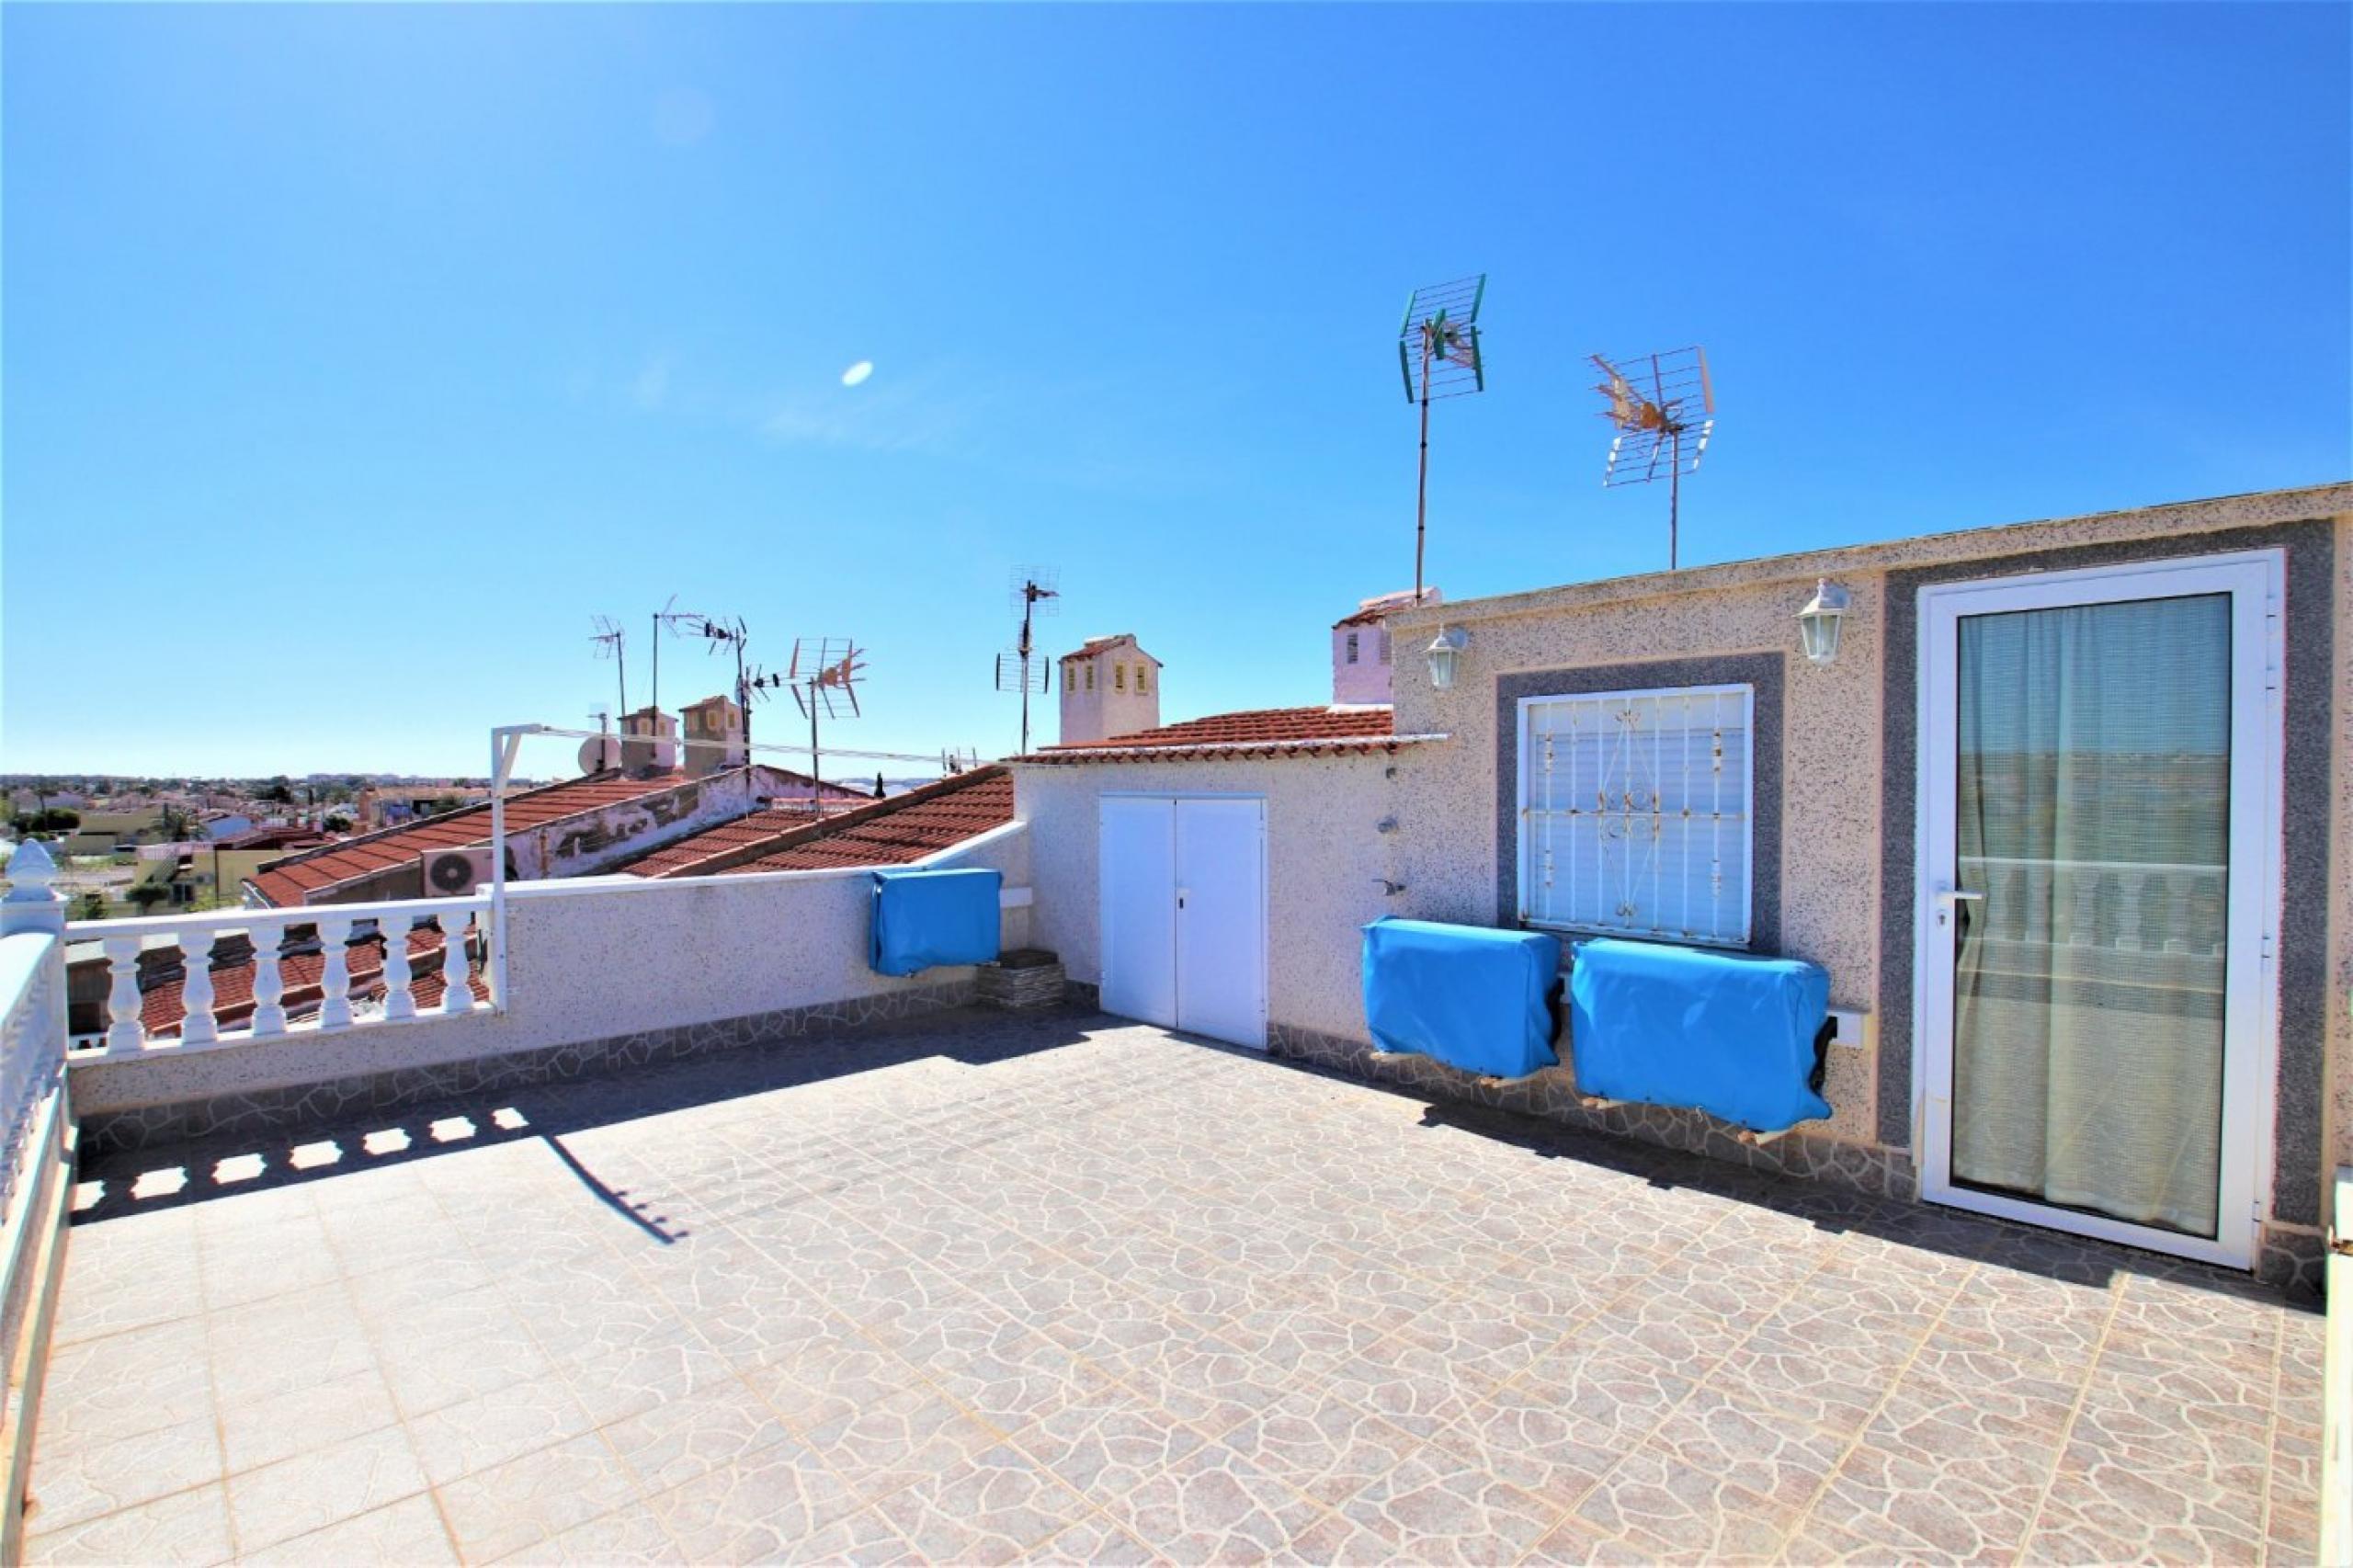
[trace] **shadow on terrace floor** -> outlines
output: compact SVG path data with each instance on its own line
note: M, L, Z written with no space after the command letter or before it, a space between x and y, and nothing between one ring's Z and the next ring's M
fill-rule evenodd
M546 1083L488 1088L402 1108L348 1114L267 1131L228 1133L88 1156L77 1171L73 1224L89 1224L503 1143L540 1139L590 1192L654 1237L667 1242L684 1234L599 1179L560 1142L563 1134L934 1058L978 1067L1078 1043L1091 1029L1122 1025L1106 1015L1073 1010L1023 1014L958 1008L853 1032L801 1037Z
M1009 1013L951 1010L856 1033L807 1037L553 1083L480 1091L403 1109L97 1155L80 1173L74 1223L90 1223L501 1143L540 1139L589 1192L653 1238L666 1243L686 1234L584 1165L561 1141L566 1133L934 1058L981 1066L1076 1044L1097 1030L1133 1027L1099 1012ZM2098 1288L2122 1274L2147 1276L2240 1296L2280 1297L2243 1273L1933 1206L1871 1198L1826 1183L1794 1178L1490 1108L1436 1101L1402 1085L1372 1084L1317 1066L1179 1035L1187 1043L1265 1063L1271 1070L1335 1079L1419 1106L1422 1128L1474 1135L1537 1160L1567 1160L1638 1177L1662 1191L1680 1188L1800 1219L1822 1231L1856 1233L1896 1245Z
M2141 1276L2318 1311L2317 1295L2260 1284L2244 1272L1944 1207L1870 1197L1836 1185L1736 1165L1710 1156L1565 1126L1517 1112L1453 1101L1438 1101L1404 1085L1369 1085L1422 1107L1421 1127L1470 1133L1543 1160L1568 1160L1643 1178L1654 1188L1691 1190L1800 1218L1824 1232L1852 1233L1967 1262L1982 1263L2079 1285L2105 1288L2120 1274ZM1295 1071L1361 1085L1363 1081L1319 1065L1292 1061L1282 1063Z

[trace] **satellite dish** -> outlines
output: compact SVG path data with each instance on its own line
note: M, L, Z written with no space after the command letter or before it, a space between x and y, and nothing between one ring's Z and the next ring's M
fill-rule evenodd
M579 766L584 775L617 769L621 763L621 747L619 738L608 734L592 737L583 743L578 754Z

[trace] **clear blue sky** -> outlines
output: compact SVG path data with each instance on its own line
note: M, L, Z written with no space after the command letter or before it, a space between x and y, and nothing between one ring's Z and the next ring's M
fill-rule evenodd
M1665 494L1598 488L1605 442L1585 354L1707 344L1722 424L1685 508L1685 559L1697 562L2348 476L2348 14L2345 6L1322 7L6 7L0 15L5 131L5 769L479 771L494 722L578 722L613 692L585 638L596 611L642 620L663 600L745 616L775 665L796 632L853 633L873 650L869 716L837 736L878 749L1012 748L1013 705L987 687L1012 562L1057 562L1069 599L1049 642L1131 629L1166 663L1165 715L1324 699L1329 621L1411 577L1414 431L1392 347L1409 287L1486 269L1490 391L1438 411L1430 579L1462 597L1663 565ZM718 663L673 648L666 705L718 689Z

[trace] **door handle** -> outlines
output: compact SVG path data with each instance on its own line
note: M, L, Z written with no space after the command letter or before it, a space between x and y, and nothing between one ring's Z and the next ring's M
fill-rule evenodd
M1985 894L1979 891L1958 889L1940 889L1933 895L1937 909L1937 920L1939 926L1950 924L1957 906L1963 903L1978 903L1984 901Z

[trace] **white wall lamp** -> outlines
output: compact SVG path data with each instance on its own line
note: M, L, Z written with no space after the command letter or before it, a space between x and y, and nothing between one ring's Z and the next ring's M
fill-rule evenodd
M1427 650L1427 656L1433 689L1443 690L1450 688L1454 684L1459 658L1470 641L1468 631L1461 627L1442 629Z
M1824 666L1834 662L1837 653L1842 622L1852 599L1848 590L1820 578L1813 598L1798 613L1802 650L1810 662Z

